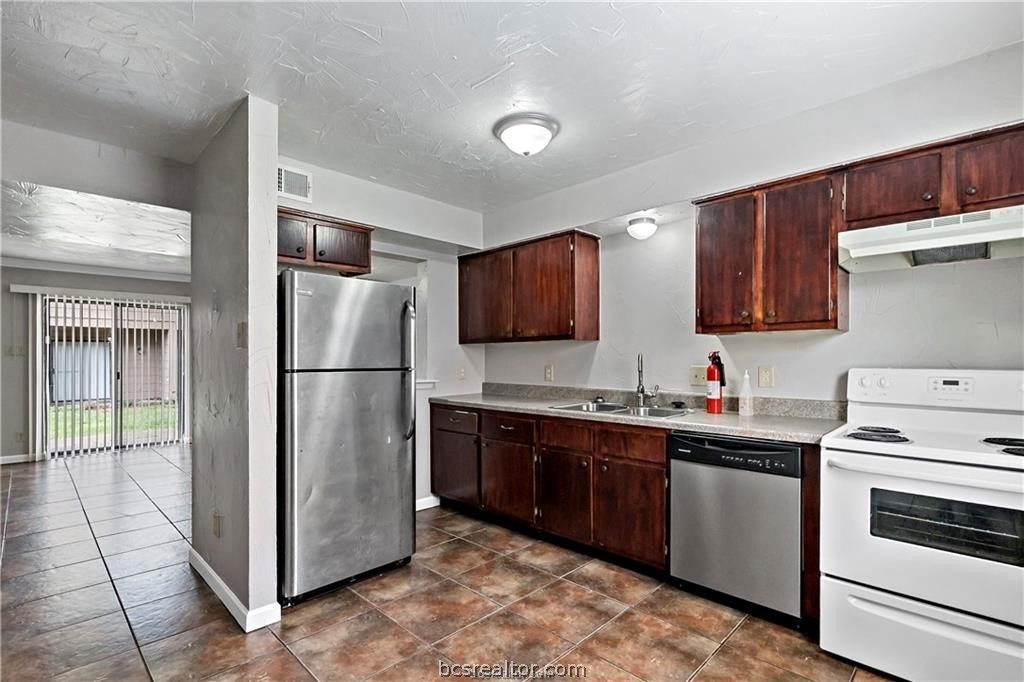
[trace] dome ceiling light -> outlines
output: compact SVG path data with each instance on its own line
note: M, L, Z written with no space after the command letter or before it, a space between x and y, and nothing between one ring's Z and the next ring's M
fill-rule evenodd
M657 223L653 217L637 217L629 220L626 230L630 237L639 240L645 240L652 236L656 231L658 227Z
M534 155L542 151L559 132L559 124L552 118L543 114L535 113L516 113L503 118L496 123L493 129L493 133L510 151L525 157Z

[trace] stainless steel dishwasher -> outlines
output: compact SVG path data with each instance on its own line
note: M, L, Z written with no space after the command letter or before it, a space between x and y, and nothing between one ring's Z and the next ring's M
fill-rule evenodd
M789 615L800 617L801 551L801 463L799 446L741 438L675 432L668 438L668 454L671 460L670 535L670 575Z

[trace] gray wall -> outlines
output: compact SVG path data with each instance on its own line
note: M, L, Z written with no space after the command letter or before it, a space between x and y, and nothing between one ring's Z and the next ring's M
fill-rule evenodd
M28 333L28 295L10 293L10 284L16 284L90 290L190 296L190 285L186 283L116 277L4 267L0 269L0 336L2 340L2 365L0 369L2 384L0 391L0 455L26 455L28 444L28 366L27 355Z
M196 187L192 212L192 269L193 515L193 546L247 608L256 609L276 602L276 303L276 227L275 212L277 145L277 108L264 101L253 98L245 99L195 163ZM214 536L214 515L221 517L221 535Z

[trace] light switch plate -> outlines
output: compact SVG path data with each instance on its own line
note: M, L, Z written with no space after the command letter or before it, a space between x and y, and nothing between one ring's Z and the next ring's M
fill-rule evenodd
M690 365L689 382L691 386L706 386L706 367L702 365Z
M546 364L544 367L544 381L549 383L554 382L554 366L551 364Z
M758 369L758 387L765 388L772 388L775 384L774 366L760 366Z

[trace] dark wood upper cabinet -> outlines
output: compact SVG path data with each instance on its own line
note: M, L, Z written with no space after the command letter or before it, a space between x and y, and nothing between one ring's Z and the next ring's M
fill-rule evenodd
M830 178L823 178L775 189L766 190L764 194L763 298L761 318L766 325L784 325L828 323L833 315L833 274L837 267L833 245L832 214L832 183Z
M539 512L538 525L546 531L584 543L590 543L592 539L591 496L591 478L592 456L588 453L579 453L547 449L541 449L537 470L537 505Z
M1024 129L975 142L964 143L957 148L956 155L957 188L959 204L969 210L985 208L979 205L1002 200L1024 197Z
M941 155L937 152L917 156L867 164L853 168L845 176L846 188L845 220L851 222L894 216L924 216L938 213L942 188Z
M280 263L297 264L330 270L347 275L368 274L371 270L370 250L372 227L287 207L278 207L278 259Z
M459 260L459 343L471 343L511 338L513 327L512 284L513 251L503 250L473 256Z
M599 547L657 567L664 567L666 558L665 518L666 506L666 469L662 466L609 459L601 459L596 462L594 477L594 516L593 523L594 541Z
M744 195L699 206L697 225L697 295L696 324L698 332L709 333L747 330L754 320L755 246L756 223L754 195Z
M599 281L600 257L598 237L575 230L530 240L459 258L459 319L460 343L519 341L550 339L597 340L599 336Z
M534 447L529 445L482 438L481 442L480 461L480 484L481 506L491 511L527 522L534 522Z

